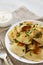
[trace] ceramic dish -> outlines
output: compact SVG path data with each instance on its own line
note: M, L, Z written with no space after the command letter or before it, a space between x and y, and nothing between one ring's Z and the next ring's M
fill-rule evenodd
M20 22L21 23L25 21L27 21L35 23L43 26L43 22L32 20L25 20L21 21L17 23L12 26L11 27L7 32L5 38L5 45L7 50L12 57L15 58L20 61L26 63L34 64L38 63L42 63L43 61L43 60L37 62L25 59L25 58L20 57L14 53L12 51L11 53L10 46L10 41L8 37L8 32L13 29L17 24L18 26Z
M4 27L8 26L12 23L12 19L13 19L12 13L11 13L7 11L0 11L0 27Z

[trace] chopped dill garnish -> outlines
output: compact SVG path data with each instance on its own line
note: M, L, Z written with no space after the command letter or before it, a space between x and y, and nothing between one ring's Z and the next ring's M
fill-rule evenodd
M42 34L41 32L38 32L35 36L34 38L38 38L43 35Z
M18 41L15 39L14 40L17 44Z
M21 22L19 26L23 25L23 22L22 24Z
M21 32L17 33L17 37L21 36L20 35L20 33Z

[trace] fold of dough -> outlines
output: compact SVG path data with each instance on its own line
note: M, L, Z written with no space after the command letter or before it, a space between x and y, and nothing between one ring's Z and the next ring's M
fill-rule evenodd
M12 52L17 54L19 56L24 56L25 54L25 46L18 46L17 43L12 43L14 44L10 46L10 48ZM24 50L24 51L23 52L23 50Z
M42 51L38 54L34 54L33 52L28 52L24 55L24 59L25 58L29 60L34 61L36 62L37 60L37 62L43 60L43 49L40 50Z
M29 34L29 36L38 42L42 45L43 45L43 29L41 29L40 27L35 30L31 32L33 33ZM42 37L36 38L35 39L35 35L38 31L42 33Z
M20 42L23 42L25 44L30 44L31 43L31 39L30 41L31 37L30 36L26 36L25 32L22 32L20 36L15 38Z
M17 30L14 28L8 32L8 36L11 42L14 42L14 38L16 38Z

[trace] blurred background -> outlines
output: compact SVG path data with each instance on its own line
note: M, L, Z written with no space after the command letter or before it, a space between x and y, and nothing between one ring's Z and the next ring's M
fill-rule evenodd
M31 11L37 15L41 17L43 17L43 0L0 0L0 10L7 10L11 12L12 12L21 6L25 6Z

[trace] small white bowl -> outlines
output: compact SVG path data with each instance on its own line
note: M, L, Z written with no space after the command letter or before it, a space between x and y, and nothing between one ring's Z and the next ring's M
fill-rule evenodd
M18 26L20 22L21 23L25 21L33 22L34 23L39 24L43 26L43 22L32 20L25 20L21 21L17 23L12 26L11 27L6 34L5 39L5 45L7 50L12 57L15 58L20 61L26 63L34 64L41 63L43 62L43 60L37 62L25 59L25 58L20 57L14 53L12 51L11 53L10 46L10 41L8 37L8 32L13 29L17 24Z
M11 13L7 11L0 11L0 27L5 27L10 25L12 21L13 18L12 13Z

